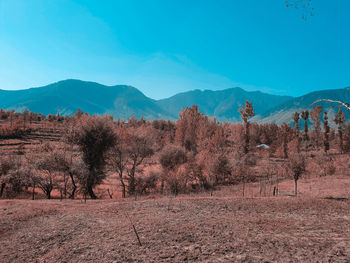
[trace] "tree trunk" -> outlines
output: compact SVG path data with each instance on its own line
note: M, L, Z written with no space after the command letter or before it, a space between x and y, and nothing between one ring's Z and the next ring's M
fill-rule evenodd
M247 154L249 151L249 138L250 140L249 135L249 122L245 120L244 123L244 150L243 148L244 154Z
M92 185L90 183L87 187L88 194L90 195L91 199L97 199L97 196L94 194Z
M87 192L90 196L91 199L97 199L97 196L94 194L93 189L95 174L93 170L91 169L90 169L87 180L86 185L87 183L86 188Z
M163 174L161 179L160 194L163 194L164 190L164 186L165 182L164 174Z
M135 179L133 175L131 177L130 175L128 186L128 191L129 195L133 195L135 192Z
M32 200L35 200L35 184L33 184L32 195Z
M122 172L121 174L120 172L119 177L122 187L122 198L125 198L126 196L126 186L124 182Z
M297 196L297 180L294 180L295 184L295 196Z
M73 199L75 198L75 194L77 187L75 183L74 178L72 173L69 173L69 177L70 176L73 188L71 194L70 193L70 198Z
M112 198L113 200L113 193L110 192L108 188L107 191L107 192L111 200Z
M136 189L135 184L135 174L136 164L135 166L136 161L135 160L132 168L128 174L128 193L129 195L133 195L134 194Z
M4 189L5 189L6 184L4 183L1 184L0 193L0 199L2 197Z
M304 138L306 141L309 140L308 133L308 126L307 119L305 120L304 131L304 137L306 138Z

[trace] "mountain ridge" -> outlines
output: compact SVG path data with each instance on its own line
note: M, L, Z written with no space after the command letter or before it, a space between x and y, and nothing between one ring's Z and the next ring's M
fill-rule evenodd
M342 101L346 102L350 102L350 86L342 89L335 89L315 91L306 94L302 96L296 97L286 102L271 108L267 111L252 118L252 120L261 123L271 123L282 124L283 122L291 124L294 121L292 119L295 112L299 112L306 110L312 111L310 110L317 105L311 105L316 101L322 99L328 99ZM336 113L337 109L336 109L339 105L327 102L320 102L316 104L322 106L323 111L328 111L329 117L330 122L333 122L333 118ZM345 110L346 117L349 118L349 113Z
M329 99L350 101L350 88L316 91L297 97L273 95L259 91L247 91L239 87L220 90L201 90L197 89L176 94L168 98L157 100L148 97L136 88L128 85L118 85L108 86L96 82L73 79L63 80L40 87L18 90L0 90L0 108L11 110L23 111L24 109L45 114L56 114L58 110L64 115L70 115L80 109L91 114L108 114L118 118L126 119L132 116L149 120L157 119L176 120L181 109L196 104L202 113L215 117L218 121L235 122L240 121L238 109L248 100L253 103L256 115L252 120L261 123L273 123L280 124L284 122L291 123L293 112L310 109L310 104L318 99ZM331 116L334 111L329 103L320 103L324 108L330 110Z

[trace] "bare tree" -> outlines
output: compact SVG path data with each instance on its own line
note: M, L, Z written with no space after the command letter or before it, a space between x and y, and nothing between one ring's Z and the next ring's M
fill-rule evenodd
M109 167L113 170L117 172L122 188L122 197L125 198L126 196L126 185L124 175L128 161L127 140L123 140L122 137L126 136L126 132L124 128L123 131L119 133L118 134L115 145L110 149L108 160Z
M57 165L52 151L50 152L45 152L38 156L37 154L35 161L35 169L39 176L37 182L37 186L43 191L47 198L47 199L51 199L51 192L52 192L54 188L58 186L58 176Z
M84 177L87 172L86 166L80 156L73 156L73 152L68 152L68 153L64 150L56 150L53 157L55 161L56 165L56 170L62 172L63 174L64 191L64 195L66 195L67 189L68 178L70 179L71 189L69 194L69 198L74 199L77 191L78 186L77 185L77 181L84 181Z
M149 157L153 154L153 150L147 138L135 135L133 135L129 138L127 150L128 159L128 163L126 166L128 186L128 194L131 195L135 194L136 184L136 172L143 172L139 168L144 162L145 158Z

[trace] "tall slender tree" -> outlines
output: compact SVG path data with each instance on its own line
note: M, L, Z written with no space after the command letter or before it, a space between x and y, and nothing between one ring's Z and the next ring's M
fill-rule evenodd
M306 111L302 111L301 116L301 117L304 121L304 133L303 137L305 141L309 140L308 131L308 120L309 114L308 110L304 110Z
M243 120L244 124L243 143L243 153L246 154L249 152L249 146L250 138L249 129L250 125L248 120L249 118L254 116L255 114L252 104L247 100L246 99L245 106L240 107L239 111L241 115L241 119Z
M344 129L344 125L346 120L344 112L340 109L342 108L340 106L338 112L335 116L334 119L335 123L338 125L338 129L339 147L340 153L343 153L344 151L343 135Z
M310 113L310 117L314 125L314 132L315 136L316 146L319 147L320 143L321 125L320 116L322 112L322 106L315 106L317 107L313 107L312 111Z
M299 122L300 116L298 112L295 112L293 118L295 124L294 127L294 131L296 143L297 152L299 153L300 151L300 139L299 132L300 134L299 129Z
M327 155L327 151L328 152L330 148L329 139L330 128L328 122L328 116L326 111L325 111L323 116L324 122L324 151Z
M288 139L290 131L290 128L288 124L284 123L283 123L280 128L280 137L282 140L283 158L287 159L288 157Z

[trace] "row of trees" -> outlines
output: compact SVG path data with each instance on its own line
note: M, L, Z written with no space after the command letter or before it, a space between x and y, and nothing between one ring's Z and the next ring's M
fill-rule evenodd
M109 116L90 116L79 111L71 117L66 117L61 120L56 115L56 121L60 121L62 138L60 142L43 143L27 150L25 154L20 156L13 154L0 158L0 197L5 192L16 194L25 190L32 191L33 198L38 188L50 199L54 189L63 197L74 198L78 194L96 199L95 187L103 182L107 176L113 176L119 180L123 197L155 191L177 194L181 192L196 191L201 189L212 190L219 185L245 183L264 176L264 169L256 169L257 156L285 158L284 168L289 171L295 180L296 190L298 180L305 171L305 152L323 147L326 154L332 145L337 145L342 153L350 151L350 128L345 123L345 115L340 109L334 120L338 127L337 133L328 126L328 114L323 112L324 130L321 129L321 121L322 107L316 106L311 112L305 111L293 114L294 128L287 125L249 123L249 118L255 115L252 104L247 101L240 111L243 124L218 123L215 119L203 115L195 105L182 110L176 123L162 120L148 121L131 118L127 121L115 121ZM308 121L309 116L313 124L313 130L309 132ZM299 130L300 118L305 122L303 131ZM267 145L268 150L258 150L261 144ZM1 110L2 115L9 113Z

